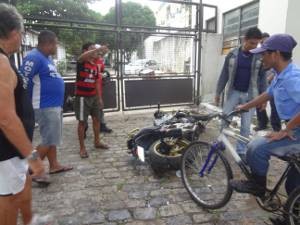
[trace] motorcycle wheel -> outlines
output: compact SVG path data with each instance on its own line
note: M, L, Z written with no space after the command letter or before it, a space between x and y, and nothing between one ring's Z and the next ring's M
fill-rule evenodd
M170 170L179 170L181 166L181 158L185 149L189 145L189 141L185 139L173 139L167 138L163 141L172 147L168 155L162 153L160 150L161 141L159 140L156 141L150 146L149 151L149 163L154 172L158 175L162 175L165 171Z

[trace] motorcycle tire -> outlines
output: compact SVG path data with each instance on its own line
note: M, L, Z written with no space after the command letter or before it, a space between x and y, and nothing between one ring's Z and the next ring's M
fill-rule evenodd
M186 148L190 143L188 140L184 139L177 139L176 142L170 151L171 155L167 155L160 152L159 148L161 143L160 139L156 141L150 146L149 151L149 163L153 171L158 175L162 175L165 171L170 170L179 170L181 166L181 160L183 153ZM173 151L171 150L176 150L176 147L179 152L175 151L175 154L172 155Z

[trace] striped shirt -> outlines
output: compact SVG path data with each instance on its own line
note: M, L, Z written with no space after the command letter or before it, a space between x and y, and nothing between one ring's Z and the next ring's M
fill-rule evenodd
M75 91L75 95L78 96L88 97L89 96L94 96L98 93L96 91L96 87L97 83L96 82L99 76L98 73L98 68L96 64L93 64L89 62L85 62L81 63L77 62L77 74L75 87L76 87Z

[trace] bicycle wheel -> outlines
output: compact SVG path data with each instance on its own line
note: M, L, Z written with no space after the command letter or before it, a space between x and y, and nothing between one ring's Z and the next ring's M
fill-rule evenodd
M229 184L229 180L233 178L232 170L227 160L223 154L218 151L214 153L209 161L207 160L210 149L210 144L205 142L198 141L190 144L187 148L183 155L181 164L182 180L186 189L191 196L194 201L200 206L207 209L217 209L223 207L230 200L233 190ZM206 163L206 160L208 163L203 175L200 175Z
M286 203L285 209L288 214L287 217L287 219L290 225L299 225L300 223L300 187L297 187L289 196Z

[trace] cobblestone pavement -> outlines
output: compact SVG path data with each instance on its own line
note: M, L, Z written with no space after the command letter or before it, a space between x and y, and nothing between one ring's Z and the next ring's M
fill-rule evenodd
M156 177L148 166L137 162L127 153L126 145L127 133L134 128L152 124L152 113L136 114L125 115L120 113L106 116L107 124L115 131L111 134L100 135L104 141L110 145L110 150L96 150L93 146L93 134L89 128L86 143L90 158L84 160L79 157L79 146L77 138L77 124L75 120L64 121L64 142L59 151L59 160L64 164L73 166L74 170L64 173L51 175L52 184L47 188L37 188L33 183L33 206L34 212L40 215L51 215L57 220L55 224L64 225L102 224L117 225L125 224L132 225L157 225L169 224L174 225L196 224L209 225L249 225L253 224L259 225L264 223L270 215L259 208L252 197L235 193L227 206L221 209L208 212L199 207L193 202L184 188L180 178L176 176L175 171L170 171L163 178ZM215 125L209 125L204 139L213 139L217 133ZM276 174L282 167L277 165L273 173ZM35 135L35 143L38 143L39 135Z

